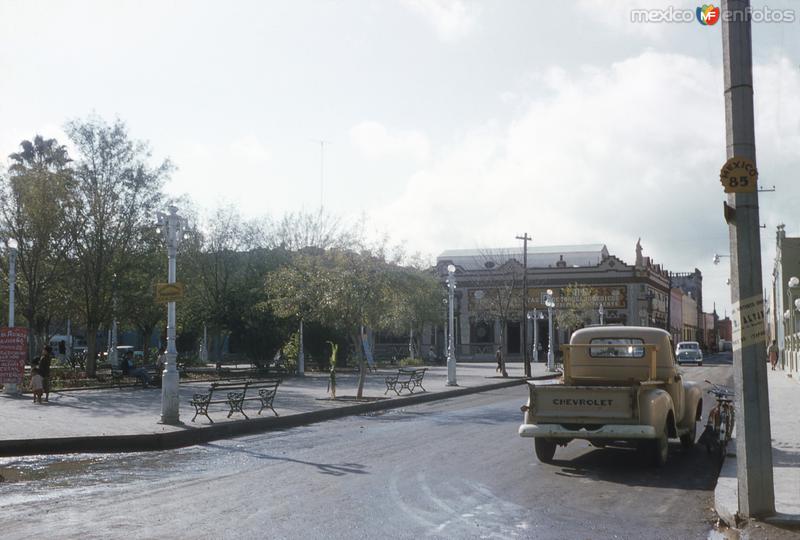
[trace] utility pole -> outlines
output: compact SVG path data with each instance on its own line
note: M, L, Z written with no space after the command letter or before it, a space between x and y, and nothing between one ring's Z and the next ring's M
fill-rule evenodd
M731 263L731 298L734 308L733 323L738 339L734 339L734 374L738 415L736 429L739 511L745 517L769 516L775 513L770 420L765 351L763 339L763 308L758 191L728 191L725 213L729 228ZM722 26L726 128L726 150L729 161L735 157L751 161L754 174L756 157L754 129L750 0L723 0L721 10L723 15ZM759 317L758 308L761 316L761 336L757 337L751 321ZM739 177L747 184L746 177Z
M531 367L530 358L528 354L527 325L527 295L528 291L527 282L527 242L533 239L525 233L521 236L516 236L516 239L523 240L523 283L522 306L522 317L523 345L522 349L523 353L524 373L527 378L531 378Z

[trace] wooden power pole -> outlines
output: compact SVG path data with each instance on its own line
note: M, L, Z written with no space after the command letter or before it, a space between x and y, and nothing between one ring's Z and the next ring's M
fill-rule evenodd
M760 517L775 514L769 406L765 351L764 315L757 180L754 126L750 0L722 0L722 27L727 161L719 175L726 191L725 218L729 225L731 264L731 298L733 306L733 335L734 376L737 402L736 439L739 513L747 517Z
M523 240L523 281L522 308L523 312L522 317L523 349L523 360L525 377L530 378L532 375L530 357L528 353L527 324L528 326L527 311L527 298L528 294L527 281L527 242L532 239L526 233L521 236L516 236L516 239ZM535 319L533 324L536 324Z

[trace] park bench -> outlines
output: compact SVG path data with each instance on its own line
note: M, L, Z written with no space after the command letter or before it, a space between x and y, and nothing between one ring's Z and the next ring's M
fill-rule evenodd
M234 413L241 413L246 419L250 419L243 409L246 401L256 401L260 403L259 415L267 407L278 417L278 414L273 407L273 402L281 379L263 379L259 380L243 380L211 383L205 393L195 393L189 403L195 408L195 416L191 419L193 423L198 415L205 415L212 424L213 421L208 414L209 405L220 404L226 404L229 410L227 418L231 417Z
M398 396L404 389L409 391L412 395L418 387L424 392L426 391L422 384L425 373L427 368L403 368L399 368L396 374L385 377L385 381L387 388L385 395L390 390L394 390Z
M131 384L135 386L139 385L144 386L144 381L139 378L129 374L125 374L121 368L110 366L110 372L112 387L116 386L121 389L123 384ZM145 366L145 369L150 376L152 386L157 387L161 387L161 378L163 369L152 366ZM184 371L184 366L179 363L177 367L179 375Z
M144 381L134 376L124 373L121 368L111 367L110 371L112 386L116 386L121 389L123 384L123 383L144 386ZM153 372L149 371L152 379L153 376Z

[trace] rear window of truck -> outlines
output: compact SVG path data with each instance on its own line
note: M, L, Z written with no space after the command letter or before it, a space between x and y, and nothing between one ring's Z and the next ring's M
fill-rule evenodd
M640 358L644 357L645 352L643 339L638 338L595 338L590 341L589 356L595 358Z

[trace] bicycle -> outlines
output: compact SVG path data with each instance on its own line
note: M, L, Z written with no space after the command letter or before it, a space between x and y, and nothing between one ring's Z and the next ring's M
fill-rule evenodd
M727 445L731 438L735 422L735 411L733 401L736 393L730 388L725 386L712 383L706 379L706 382L712 386L707 392L715 397L717 403L709 412L705 430L700 439L704 444L708 453L718 455L722 461L726 455Z

